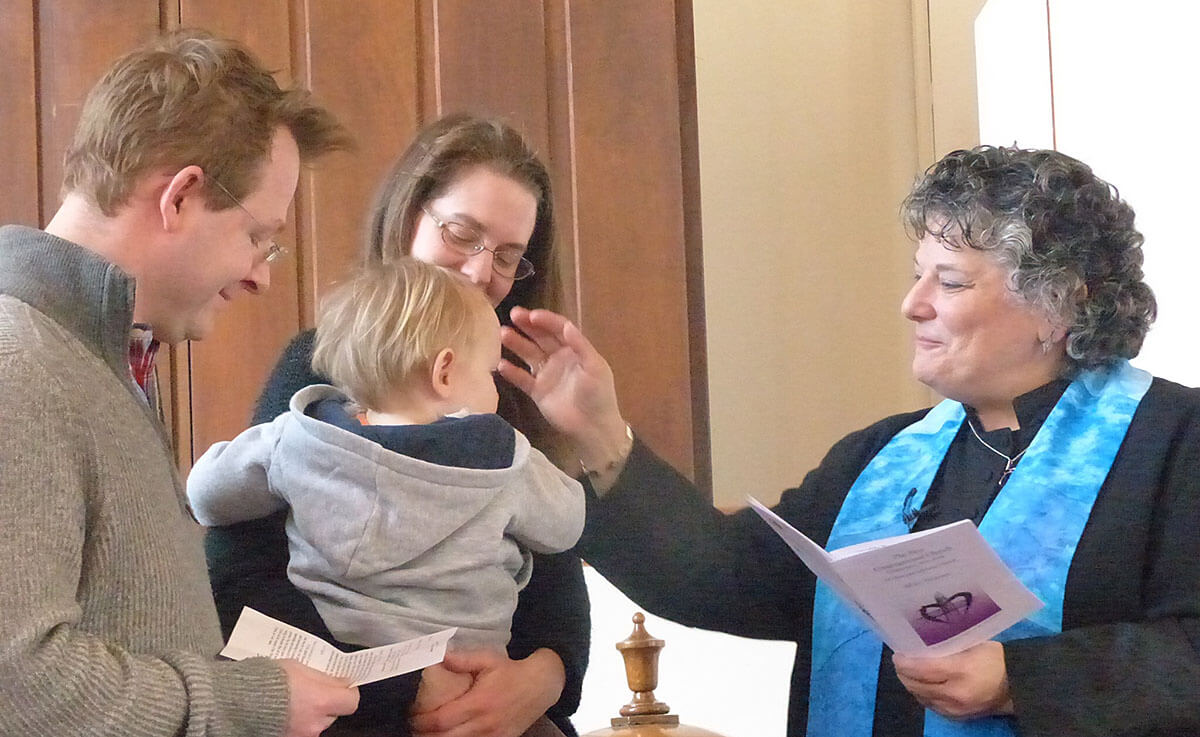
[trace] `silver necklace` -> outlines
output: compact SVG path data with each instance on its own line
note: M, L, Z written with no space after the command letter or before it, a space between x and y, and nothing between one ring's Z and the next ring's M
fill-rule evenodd
M975 438L986 448L1002 458L1006 461L1006 466L997 484L998 488L1003 486L1009 477L1014 471L1018 461L1028 451L1028 446L1013 456L1009 456L1003 453L985 441L974 427L970 419L971 418L967 418L968 425Z

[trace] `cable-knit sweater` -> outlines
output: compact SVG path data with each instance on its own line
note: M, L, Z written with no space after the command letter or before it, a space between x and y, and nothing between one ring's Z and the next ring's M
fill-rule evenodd
M269 660L215 661L222 642L205 568L200 529L187 512L165 432L134 384L128 368L128 336L132 318L133 282L120 269L79 246L37 230L10 225L0 229L0 625L0 735L279 735L286 721L287 687L283 671Z

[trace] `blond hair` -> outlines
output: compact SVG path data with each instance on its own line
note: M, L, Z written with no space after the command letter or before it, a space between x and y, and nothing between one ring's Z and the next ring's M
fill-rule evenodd
M308 91L297 88L281 89L267 69L241 44L196 30L182 30L164 36L118 60L89 93L65 161L63 193L78 193L91 199L105 215L112 216L127 202L140 177L163 166L175 170L195 164L226 187L234 198L241 199L255 188L277 127L287 128L297 143L302 162L349 145L348 136L330 112L312 102ZM228 209L236 204L216 188L208 188L205 202L214 210Z
M492 308L483 292L455 274L409 257L398 257L385 264L375 264L360 270L323 300L318 317L312 365L315 372L328 377L358 403L373 410L381 407L388 395L431 367L439 352L447 347L462 351L478 338L481 319L492 315Z

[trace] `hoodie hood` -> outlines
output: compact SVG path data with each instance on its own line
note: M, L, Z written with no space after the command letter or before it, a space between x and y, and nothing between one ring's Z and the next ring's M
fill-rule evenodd
M477 415L412 426L363 426L352 417L353 401L333 386L315 385L299 391L290 402L291 419L279 439L289 452L276 454L274 485L285 490L298 520L321 520L320 529L298 529L301 538L312 542L314 550L323 550L333 567L350 577L370 575L382 569L409 564L497 504L500 496L528 462L530 447L527 440L496 415ZM464 465L448 464L405 454L404 449L427 458L475 459ZM421 534L396 538L389 530L421 530ZM313 416L313 412L337 420L333 423ZM506 455L507 463L495 463ZM488 463L476 461L486 455Z

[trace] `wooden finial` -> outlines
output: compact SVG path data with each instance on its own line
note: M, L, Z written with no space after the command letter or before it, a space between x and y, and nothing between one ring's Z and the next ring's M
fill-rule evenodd
M668 705L657 700L653 692L658 684L658 660L659 654L665 643L659 639L652 638L644 628L645 616L640 612L633 614L634 629L630 636L616 645L624 660L628 687L634 692L633 699L627 704L620 708L620 714L624 717L640 717L650 715L666 715L670 710Z
M616 645L625 662L627 680L629 687L634 693L633 701L620 708L620 717L611 718L611 728L590 732L582 737L723 737L719 734L700 728L681 724L679 715L670 714L668 705L656 700L653 691L658 685L658 656L665 643L650 636L644 628L645 616L640 612L633 615L634 630L630 636Z

